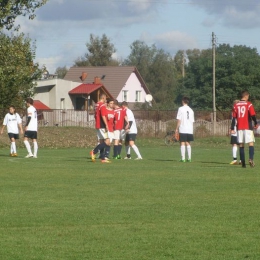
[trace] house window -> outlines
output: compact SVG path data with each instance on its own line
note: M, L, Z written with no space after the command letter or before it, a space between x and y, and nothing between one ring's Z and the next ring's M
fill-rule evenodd
M127 103L128 99L128 91L123 91L123 101L126 101Z
M135 102L141 102L141 91L136 91L135 100Z
M61 98L60 101L60 109L65 109L65 98Z

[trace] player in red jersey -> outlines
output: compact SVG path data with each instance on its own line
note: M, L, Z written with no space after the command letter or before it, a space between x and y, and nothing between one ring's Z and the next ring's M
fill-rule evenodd
M119 104L117 100L115 100L114 103L115 118L114 137L114 153L113 158L116 159L121 159L122 141L123 141L125 136L125 132L124 128L127 127L128 129L128 121L126 113L126 109L123 108L119 106ZM125 125L126 123L126 127Z
M112 142L114 138L114 122L115 118L114 105L114 100L112 99L108 99L107 102L106 112L107 130L107 135L105 141L106 145L107 145L105 153L105 159L108 160L109 160L110 147Z
M258 127L256 118L256 114L253 106L251 102L247 101L249 100L249 92L244 90L241 94L241 100L235 104L233 108L231 129L231 133L233 134L235 133L234 129L237 122L237 137L240 148L240 158L242 163L242 167L245 168L246 166L245 161L244 144L247 143L249 144L249 163L251 167L255 166L253 159L254 159L254 144L255 140L254 136L253 129ZM252 120L254 123L254 128L252 122Z
M91 158L94 163L95 159L95 155L100 151L100 157L102 162L105 162L105 149L109 149L105 141L107 137L108 126L107 121L106 115L107 111L106 106L106 96L105 94L101 94L99 102L96 103L95 108L95 126L97 131L97 135L99 142L99 144L90 152Z

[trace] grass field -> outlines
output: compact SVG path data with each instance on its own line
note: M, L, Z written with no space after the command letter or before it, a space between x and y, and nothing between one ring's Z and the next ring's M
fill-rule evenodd
M78 148L64 149L39 149L38 159L24 159L25 149L19 148L19 158L8 157L8 149L0 149L1 180L0 185L0 260L35 259L39 260L96 259L126 260L131 259L217 259L221 260L260 259L260 206L260 148L256 145L255 159L256 167L243 169L239 166L231 166L231 148L226 137L221 139L204 139L194 143L192 163L179 163L180 155L179 146L165 147L161 140L137 140L144 160L140 161L128 160L116 160L110 164L92 163L88 157L89 149ZM245 153L248 159L248 148Z

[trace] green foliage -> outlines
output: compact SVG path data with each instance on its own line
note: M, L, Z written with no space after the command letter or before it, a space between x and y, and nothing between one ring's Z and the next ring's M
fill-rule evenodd
M58 67L55 72L55 74L57 74L59 79L63 79L68 71L67 67L65 66L61 67Z
M236 46L232 47L227 44L221 44L216 51L216 106L218 110L224 110L228 109L232 106L233 100L239 98L240 92L245 89L250 91L252 100L260 98L260 76L259 72L260 68L260 57L255 48L251 48L244 46ZM213 76L212 71L212 49L202 50L189 50L186 52L189 62L186 68L186 76L183 80L179 80L179 84L177 101L180 101L182 96L187 95L192 98L192 105L195 109L212 110L212 80Z
M27 38L22 34L15 36L8 36L0 32L0 106L4 108L11 104L15 105L19 107L23 106L23 102L26 97L32 96L34 91L35 81L41 77L41 71L38 64L33 61L35 57L35 45L31 44L31 40Z
M8 31L14 27L14 23L17 17L20 16L29 16L29 19L34 19L35 17L35 13L34 15L35 10L43 5L48 1L46 0L1 0L0 3L0 30L5 27ZM19 26L14 29L19 30Z
M112 56L116 51L116 50L113 43L111 43L109 38L104 34L103 34L101 38L92 34L90 34L90 42L86 44L88 50L88 54L87 52L84 57L81 57L76 60L75 59L74 66L78 67L83 66L115 66L119 65L119 62L113 59Z
M136 66L144 79L150 90L154 98L157 103L157 106L164 109L171 108L174 106L176 82L176 74L175 63L173 59L170 54L161 49L158 49L155 45L149 46L141 41L134 41L130 47L131 48L131 52L127 59L124 61L124 65Z

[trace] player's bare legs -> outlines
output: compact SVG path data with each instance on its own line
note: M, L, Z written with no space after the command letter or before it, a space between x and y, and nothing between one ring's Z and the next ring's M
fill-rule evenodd
M11 138L10 141L11 141L10 154L12 156L17 156L16 146L15 139L15 138Z
M131 157L130 152L130 147L134 150L137 156L136 160L137 159L143 159L141 155L137 146L136 146L134 141L130 140L128 143L126 140L126 150L127 156L130 160Z
M180 142L181 158L181 162L185 162L186 160L185 161L186 156L185 158L186 148L187 150L187 156L188 154L187 158L188 156L187 162L191 162L191 147L190 142Z

